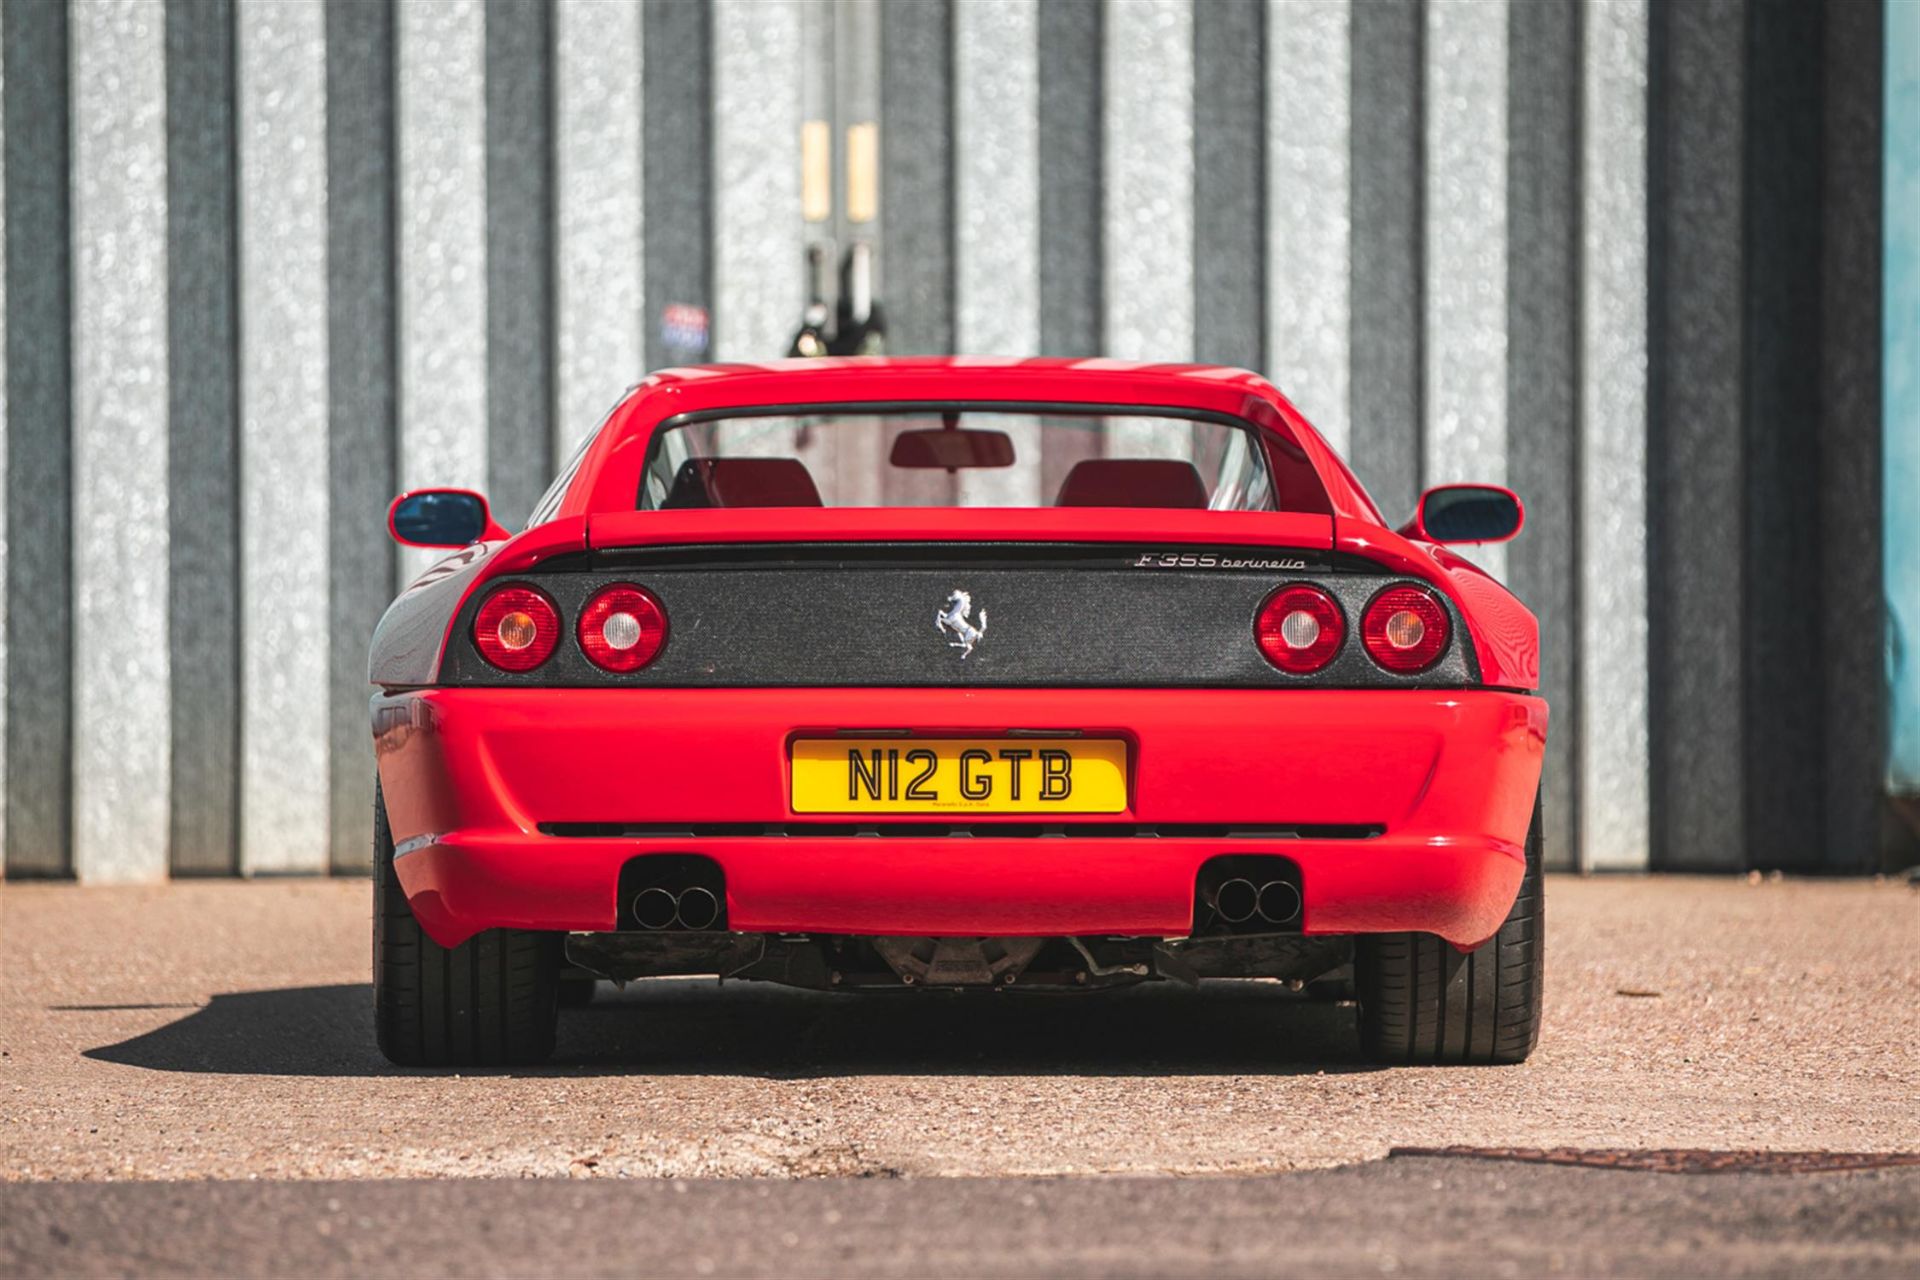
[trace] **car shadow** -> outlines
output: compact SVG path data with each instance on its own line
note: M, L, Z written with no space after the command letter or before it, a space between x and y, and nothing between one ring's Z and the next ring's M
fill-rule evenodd
M784 1079L860 1075L1290 1075L1364 1070L1350 1007L1304 1002L1273 983L1217 982L1191 990L1163 983L1126 990L1063 995L1012 992L831 994L708 980L658 979L634 982L622 991L603 983L592 1006L562 1011L557 1051L549 1065L510 1074L742 1075ZM162 1071L332 1077L424 1074L388 1065L374 1045L369 984L341 984L217 995L185 1017L130 1039L84 1051L90 1059Z

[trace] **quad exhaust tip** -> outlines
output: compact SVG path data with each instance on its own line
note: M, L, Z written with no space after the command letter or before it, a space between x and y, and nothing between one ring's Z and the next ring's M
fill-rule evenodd
M1260 892L1251 881L1243 878L1235 878L1222 883L1216 891L1214 905L1216 911L1222 920L1230 924L1241 924L1251 919L1258 909Z
M651 930L670 928L678 916L678 900L671 891L658 887L650 887L642 890L635 896L632 907L635 919L644 928Z
M679 896L677 903L677 918L684 928L695 931L709 929L717 920L720 913L720 905L716 896L706 888L696 886L684 890Z
M721 908L719 898L710 890L696 885L677 893L654 885L641 890L633 899L632 910L636 922L644 929L658 931L678 926L690 931L701 931L711 928L718 920Z
M1301 897L1297 886L1287 880L1273 880L1257 886L1247 878L1235 878L1222 882L1214 893L1213 906L1221 921L1229 925L1243 925L1255 919L1274 925L1286 925L1297 921L1301 910Z
M1276 925L1283 925L1295 922L1301 910L1301 896L1297 887L1288 881L1276 880L1262 885L1258 891L1256 909L1257 913L1263 920Z

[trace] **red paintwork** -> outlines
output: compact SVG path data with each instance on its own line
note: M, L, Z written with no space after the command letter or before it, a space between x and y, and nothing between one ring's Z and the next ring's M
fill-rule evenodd
M1279 852L1301 865L1308 933L1426 930L1469 948L1495 932L1516 894L1546 732L1534 618L1495 581L1454 552L1392 531L1344 464L1269 382L1245 371L1095 360L844 360L683 369L650 376L614 412L585 455L553 521L447 562L444 622L427 606L443 652L461 602L493 579L579 549L678 543L903 540L1041 540L1291 547L1352 552L1446 593L1462 612L1486 690L547 690L433 689L375 698L375 738L401 882L426 930L449 945L483 928L604 929L614 926L617 867L642 851L707 853L726 869L731 927L738 930L928 935L1185 934L1198 863L1219 853ZM653 429L679 413L728 408L951 400L1176 407L1231 413L1263 429L1284 513L1098 509L763 509L639 512L632 508ZM1141 823L1376 824L1386 833L1367 840L1222 841L1193 838L560 838L539 834L539 823L781 823L789 820L786 747L793 735L872 727L979 734L1068 726L1132 743L1132 820ZM425 663L433 633L405 632Z
M1280 852L1302 865L1308 932L1429 930L1465 947L1495 931L1516 891L1547 724L1541 699L1493 691L1083 690L568 690L446 689L376 699L376 750L395 841L425 840L396 864L424 927L448 944L490 925L556 929L611 928L618 865L639 852L705 852L725 868L735 929L900 934L1030 935L1036 933L1184 934L1191 919L1194 872L1205 857L1231 852ZM794 736L909 725L929 734L984 735L1064 724L1131 743L1131 823L1380 824L1387 834L1366 840L1235 841L1177 838L727 838L581 839L540 835L540 823L789 823L787 747Z

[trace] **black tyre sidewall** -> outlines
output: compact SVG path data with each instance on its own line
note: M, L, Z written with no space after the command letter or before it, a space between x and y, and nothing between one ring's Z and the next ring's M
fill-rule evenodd
M375 785L372 960L376 1041L383 1055L398 1066L509 1066L541 1063L551 1055L556 1037L559 999L560 938L557 934L501 929L485 931L452 948L442 947L424 932L413 914L394 867L394 848L380 787Z
M1396 1064L1514 1064L1524 1061L1538 1044L1543 991L1545 922L1540 801L1537 795L1525 850L1525 871L1513 906L1495 937L1466 955L1432 934L1411 933L1365 936L1357 940L1355 960L1362 1051L1371 1061Z

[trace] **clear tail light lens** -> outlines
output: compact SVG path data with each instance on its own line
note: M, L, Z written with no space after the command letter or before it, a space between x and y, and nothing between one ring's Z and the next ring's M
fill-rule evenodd
M1269 597L1256 617L1255 638L1264 656L1276 667L1292 674L1310 674L1326 667L1338 653L1345 639L1345 620L1337 604L1328 593L1314 586L1298 584L1280 588Z
M604 670L619 673L635 671L649 664L660 652L668 636L665 612L655 597L642 588L628 584L615 584L598 592L582 610L576 632L581 649L594 664Z
M1408 585L1397 585L1384 589L1368 605L1362 620L1362 643L1373 660L1386 670L1401 674L1417 673L1433 665L1445 653L1450 637L1450 620L1446 609L1429 589Z
M559 614L551 599L536 589L524 586L507 586L496 590L482 603L474 622L473 639L482 656L495 667L510 672L526 672L541 666L552 654L561 636Z

